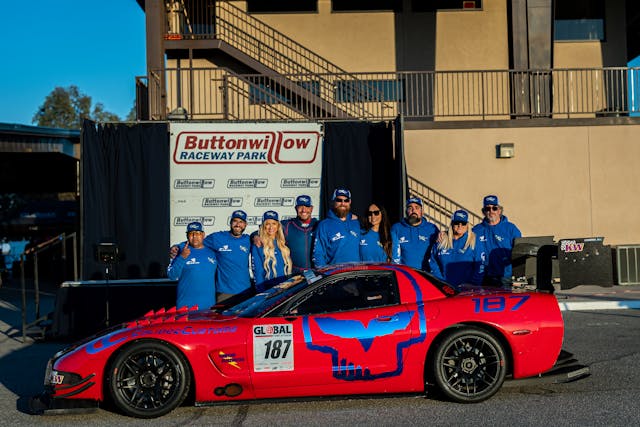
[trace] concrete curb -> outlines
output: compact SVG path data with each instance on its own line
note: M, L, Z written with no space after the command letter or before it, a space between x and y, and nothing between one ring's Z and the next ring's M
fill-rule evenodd
M630 309L640 309L640 300L620 300L616 301L581 301L559 302L560 311L574 311L597 310L607 310Z

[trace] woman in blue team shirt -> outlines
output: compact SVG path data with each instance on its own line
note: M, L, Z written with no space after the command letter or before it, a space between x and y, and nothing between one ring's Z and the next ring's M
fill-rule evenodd
M468 222L468 213L463 210L458 210L452 215L451 226L447 232L442 234L440 241L432 252L429 262L433 275L446 281L455 286L466 283L481 285L484 271L481 255L482 251Z
M382 205L375 203L371 203L368 209L364 226L361 232L359 248L360 257L360 261L387 262L390 260L391 246L390 225L386 211Z
M263 220L259 230L259 234L261 246L254 245L251 250L252 260L252 269L256 285L257 292L261 292L265 289L261 285L264 281L290 274L292 270L292 263L289 249L286 245L283 230L277 212L273 211L266 211L263 215Z

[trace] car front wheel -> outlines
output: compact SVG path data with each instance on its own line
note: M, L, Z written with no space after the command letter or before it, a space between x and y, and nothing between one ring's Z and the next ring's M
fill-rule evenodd
M503 347L491 334L476 328L465 328L452 333L439 343L432 365L432 374L438 388L446 397L454 401L464 403L473 403L485 400L494 395L503 384L507 370L505 353Z
M191 377L190 372L184 357L178 350L161 342L145 340L137 342L123 349L113 361L107 374L108 385L107 389L116 407L127 415L140 418L152 418L161 416L173 410L183 402L189 391Z

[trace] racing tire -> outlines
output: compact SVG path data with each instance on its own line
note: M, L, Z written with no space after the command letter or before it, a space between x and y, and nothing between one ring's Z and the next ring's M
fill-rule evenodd
M504 381L507 370L507 362L502 344L492 335L482 330L475 328L464 328L456 331L447 336L439 343L431 366L433 378L440 392L448 399L461 403L474 403L483 401L494 395L501 387Z
M167 414L180 405L185 399L189 392L191 381L191 374L187 363L183 355L175 348L161 342L147 340L136 342L122 350L115 358L111 364L106 376L107 380L107 390L112 401L116 408L126 415L139 418L154 418Z

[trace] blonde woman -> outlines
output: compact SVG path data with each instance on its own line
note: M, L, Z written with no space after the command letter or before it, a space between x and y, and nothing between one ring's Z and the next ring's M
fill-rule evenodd
M483 279L484 269L482 261L482 249L473 232L468 221L468 213L463 210L458 210L451 216L451 226L447 232L443 234L441 240L432 252L429 263L433 275L455 286L465 283L480 285Z
M265 289L262 283L267 280L290 274L292 270L292 263L289 249L285 243L285 239L281 224L279 221L278 213L274 211L266 211L263 215L263 220L259 230L259 234L261 246L254 245L251 250L252 260L252 269L256 285L257 292L261 292Z

